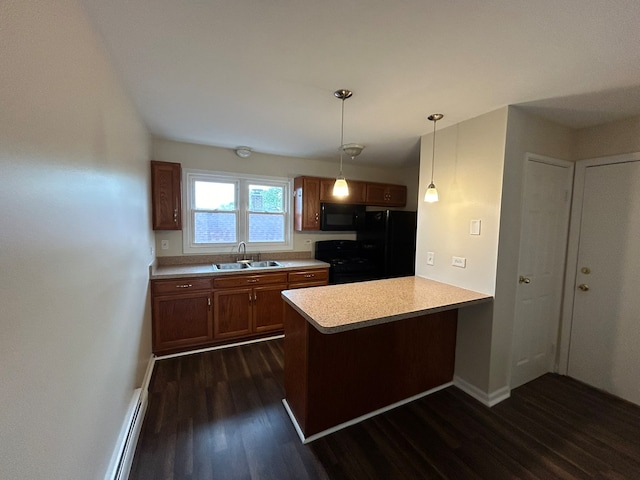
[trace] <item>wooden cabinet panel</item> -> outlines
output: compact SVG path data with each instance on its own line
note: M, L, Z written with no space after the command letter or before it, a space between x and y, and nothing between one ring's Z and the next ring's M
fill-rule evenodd
M214 279L214 288L227 288L247 286L253 286L278 283L287 283L287 272L280 272L278 273L258 274L252 275L242 274L222 277Z
M251 333L251 324L252 288L238 288L234 289L219 290L214 292L214 338L221 339L232 337L240 337Z
M151 161L152 214L152 228L155 230L182 230L181 213L181 165L178 163Z
M257 287L253 289L254 294L253 309L253 326L256 333L283 329L284 301L280 293L287 288L287 284L276 285Z
M366 201L367 205L378 206L397 206L401 207L406 205L407 195L407 191L406 186L398 185L371 183L368 183L366 190Z
M322 281L327 282L329 274L328 269L310 269L310 270L290 272L288 276L289 283L317 282Z
M160 294L174 294L187 293L192 291L205 290L211 290L212 286L211 278L177 278L179 279L165 280L154 280L152 283L152 293L157 295Z
M196 346L210 342L213 338L211 303L211 291L171 295L161 295L153 297L152 314L153 320L152 324L153 352L155 353L183 348Z
M348 180L349 195L346 197L337 197L333 196L333 187L336 179L321 179L320 184L320 202L335 203L360 204L366 204L366 189L367 183L353 180Z
M296 231L311 230L320 230L320 178L312 177L296 177L294 181L295 198L294 205L294 227Z

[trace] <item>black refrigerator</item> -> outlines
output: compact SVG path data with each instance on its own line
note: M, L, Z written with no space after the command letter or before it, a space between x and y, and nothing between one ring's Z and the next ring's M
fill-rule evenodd
M389 278L405 276L411 276L415 274L415 262L417 213L413 211L385 210L366 212L365 226L357 234L357 240L359 241L362 255L376 264L376 274L378 278Z

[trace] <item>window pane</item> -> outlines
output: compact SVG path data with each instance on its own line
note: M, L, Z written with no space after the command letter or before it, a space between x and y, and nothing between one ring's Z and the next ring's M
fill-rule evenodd
M200 181L195 181L195 191L194 196L196 209L217 210L231 211L236 210L235 199L235 183L227 183Z
M194 243L236 243L236 231L237 218L235 213L195 212L194 225Z
M249 213L249 242L284 242L285 238L284 227L284 215L273 215Z
M281 187L249 184L249 210L253 212L268 212L279 213L283 212L283 188Z

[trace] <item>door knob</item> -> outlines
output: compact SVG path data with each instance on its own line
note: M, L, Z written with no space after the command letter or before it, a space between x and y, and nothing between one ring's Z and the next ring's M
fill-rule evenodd
M531 283L531 282L530 278L522 276L520 276L519 279L519 283L522 284L527 284Z
M589 290L589 286L585 284L581 284L577 287L582 291L587 291Z

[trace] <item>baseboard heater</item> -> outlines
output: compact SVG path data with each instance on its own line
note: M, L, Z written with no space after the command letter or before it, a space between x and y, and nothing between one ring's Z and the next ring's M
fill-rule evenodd
M127 480L129 475L138 439L141 429L147 405L147 395L143 393L142 387L134 391L126 419L121 432L119 446L115 453L116 457L113 463L112 473L105 477L105 480Z

